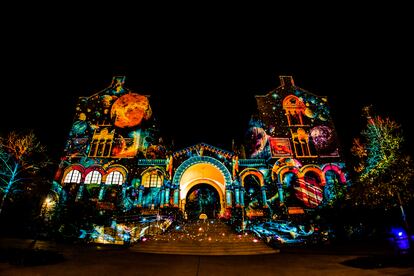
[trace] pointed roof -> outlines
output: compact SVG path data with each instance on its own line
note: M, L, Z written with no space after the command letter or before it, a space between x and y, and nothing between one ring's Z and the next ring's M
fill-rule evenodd
M271 96L271 94L277 92L275 91L283 90L287 89L292 88L296 90L299 90L303 92L319 98L326 98L328 97L324 96L317 95L307 90L295 85L294 81L293 76L285 75L280 75L279 77L280 81L280 85L276 88L271 90L271 91L266 94L262 95L255 95L256 98L261 97L267 97Z
M232 152L204 143L199 143L194 145L174 152L173 155L174 157L178 157L190 151L196 150L198 153L202 148L203 152L205 150L218 154L219 154L227 158L232 158L235 154Z

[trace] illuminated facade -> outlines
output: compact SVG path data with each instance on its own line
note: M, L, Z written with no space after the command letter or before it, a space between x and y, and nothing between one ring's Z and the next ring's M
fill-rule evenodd
M109 87L89 97L80 97L76 109L76 114L59 168L55 175L54 184L55 195L60 204L69 206L82 202L94 203L98 209L110 212L118 211L145 214L178 210L190 218L197 218L203 213L210 217L225 217L235 214L244 214L248 217L268 217L284 214L302 213L331 203L347 184L334 127L330 116L326 97L320 97L295 86L291 77L282 75L280 86L264 96L256 96L258 111L251 119L244 144L229 151L202 143L178 150L174 150L163 144L149 102L149 97L135 93L124 86L125 77L116 76Z

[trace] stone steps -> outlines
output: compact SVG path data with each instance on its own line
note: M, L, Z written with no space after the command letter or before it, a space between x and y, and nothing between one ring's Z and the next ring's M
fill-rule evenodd
M202 243L198 242L182 244L183 243L159 243L156 241L148 241L137 244L129 249L136 252L145 253L170 254L189 255L248 255L271 254L275 254L279 252L279 250L271 248L261 242L253 243L255 242L241 244L229 243L212 243L208 242Z
M268 246L262 241L257 239L251 235L240 235L232 232L228 226L218 221L211 224L195 223L191 223L183 225L179 229L169 231L161 235L157 235L149 237L144 241L140 241L129 249L136 252L145 253L169 254L190 255L245 255L274 254L279 253L279 249L274 249Z

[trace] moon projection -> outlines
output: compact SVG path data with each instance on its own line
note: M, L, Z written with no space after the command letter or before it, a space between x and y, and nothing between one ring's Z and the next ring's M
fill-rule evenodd
M129 93L122 96L116 100L112 106L111 111L111 117L114 121L114 125L120 128L124 128L137 126L141 123L143 119L147 120L151 117L152 113L149 103L148 98L144 96L137 94L133 93Z

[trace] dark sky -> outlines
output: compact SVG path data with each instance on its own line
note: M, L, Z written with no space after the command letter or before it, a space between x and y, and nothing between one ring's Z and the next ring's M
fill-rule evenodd
M410 37L413 32L410 19L403 14L404 8L390 11L385 7L378 12L368 9L354 13L354 8L342 14L331 13L324 17L309 13L304 20L295 19L295 14L282 24L266 14L266 22L256 13L258 20L245 14L234 19L230 13L201 15L194 14L188 18L173 16L160 23L159 17L140 21L117 22L100 19L80 25L76 16L65 17L61 21L59 13L47 18L33 16L22 25L8 21L2 38L1 65L2 100L0 132L4 133L13 129L33 128L55 154L61 152L72 123L77 97L91 95L108 86L113 75L126 75L126 86L140 94L151 95L150 102L163 132L174 138L177 146L188 146L201 141L229 149L232 138L240 139L246 129L249 117L255 109L254 95L263 95L279 85L278 75L292 75L297 86L321 96L328 96L337 130L343 146L348 149L353 136L357 136L364 122L360 114L361 106L373 104L377 113L391 117L401 123L411 151L413 138L410 94L413 75L413 44Z

